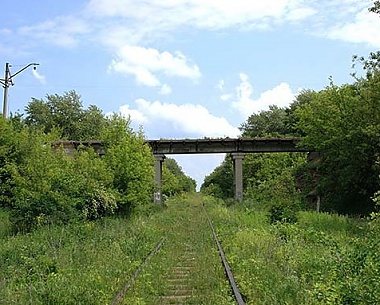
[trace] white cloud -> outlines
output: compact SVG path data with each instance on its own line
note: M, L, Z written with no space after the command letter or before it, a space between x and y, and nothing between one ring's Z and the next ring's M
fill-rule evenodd
M172 92L172 88L169 85L165 84L161 87L161 88L159 92L162 95L168 95Z
M71 16L66 16L62 17L59 17L49 20L43 22L32 26L27 26L19 28L19 34L28 37L35 39L38 38L43 41L65 47L72 47L76 46L79 42L81 36L90 32L90 28L89 24L85 21Z
M137 125L141 125L146 123L148 122L148 118L142 113L138 110L130 109L129 105L122 105L119 110L122 115L126 117L130 117L131 121L137 124Z
M185 55L179 52L173 54L166 51L160 52L156 49L137 46L125 46L119 50L116 57L112 62L110 66L110 70L126 74L130 74L135 76L137 82L140 84L153 87L161 85L161 82L155 74L162 74L168 76L175 76L193 79L194 80L201 77L201 73L199 67L188 60Z
M214 30L220 30L230 28L236 28L242 30L263 30L270 29L284 23L293 23L302 24L305 32L315 35L357 43L366 43L379 48L379 42L380 20L377 15L368 13L369 2L361 0L275 0L257 1L237 0L233 1L227 0L152 0L148 2L144 2L133 0L91 0L86 8L86 12L91 16L102 19L106 22L112 21L114 31L101 36L104 42L120 45L120 42L138 44L144 41L157 41L167 34L172 34L184 28L190 28Z
M327 33L327 37L334 39L338 39L343 40L348 42L359 43L366 43L374 47L380 48L380 20L379 16L368 12L368 9L364 9L357 13L353 21L337 25L331 28Z
M43 84L47 83L46 82L46 80L45 76L44 76L40 74L39 73L36 69L32 69L32 72L33 76Z
M220 99L223 101L228 101L232 99L233 97L233 95L231 94L224 94L220 96Z
M217 83L216 88L219 89L221 91L225 90L224 89L225 81L222 79Z
M272 89L261 93L258 99L253 99L252 96L253 92L253 88L251 84L247 75L241 72L240 77L241 83L237 86L236 91L236 99L231 105L240 112L243 118L247 118L249 116L262 110L268 109L270 105L276 105L280 107L284 107L289 105L290 103L294 101L295 95L288 84L284 82L281 83Z
M145 26L152 27L153 24L162 29L175 29L181 26L190 26L198 28L217 29L221 29L231 27L250 27L255 24L261 29L264 23L269 24L274 20L298 20L306 18L315 13L314 9L307 5L307 1L299 0L275 0L257 1L237 0L233 1L227 0L152 0L148 2L144 2L132 0L91 0L87 7L87 12L98 17L116 17L143 22Z
M239 135L239 130L228 122L226 118L214 116L203 105L185 104L179 105L168 103L162 103L158 101L151 102L143 99L136 100L137 110L131 110L128 105L124 105L119 109L122 114L130 114L133 122L133 114L138 123L144 123L144 129L150 137L160 134L159 137L166 137L175 138L179 136L184 137L235 137Z
M125 45L146 45L150 43L159 41L185 29L195 29L222 30L232 28L243 30L261 30L270 29L285 23L301 23L306 32L332 39L338 39L350 42L365 43L378 47L379 39L376 33L380 31L379 19L377 15L369 16L367 9L369 5L368 1L358 0L273 0L259 1L237 0L152 0L148 1L128 0L89 0L84 9L69 16L56 17L38 24L19 28L17 33L30 42L36 39L66 47L74 47L83 41L91 42L108 47L113 52ZM0 33L6 34L7 29L0 29Z

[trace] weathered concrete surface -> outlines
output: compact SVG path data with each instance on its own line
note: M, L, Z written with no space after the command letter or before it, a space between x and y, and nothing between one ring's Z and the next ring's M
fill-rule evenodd
M154 140L147 140L146 142L151 147L154 154L195 154L218 153L254 153L277 152L307 152L308 150L298 147L299 139L295 138L254 138L246 139L238 138L234 139L227 138L223 139L195 139L173 140L168 139Z

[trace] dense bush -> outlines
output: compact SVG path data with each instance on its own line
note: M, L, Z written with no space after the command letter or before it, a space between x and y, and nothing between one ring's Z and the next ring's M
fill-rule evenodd
M114 114L112 118L104 119L108 126L102 130L102 139L105 145L106 155L102 158L90 148L82 146L76 152L68 154L61 148L53 150L50 144L53 140L58 140L61 135L61 131L52 127L49 133L45 133L44 126L33 125L31 128L19 119L0 119L0 198L1 206L10 208L13 227L18 231L28 231L39 226L49 224L61 224L83 219L94 220L117 211L127 211L138 205L147 203L152 201L153 187L153 158L148 146L144 144L143 134L134 132L129 126L130 121Z
M12 165L12 172L14 184L14 201L12 205L12 222L18 230L29 230L39 225L65 223L79 219L95 219L113 212L116 207L115 193L112 188L112 174L108 170L104 162L90 149L79 151L72 156L67 155L62 149L54 151L46 143L47 138L42 134L33 132L28 135L29 143L28 156L18 163Z
M114 114L107 122L106 128L102 132L101 140L103 141L106 153L103 159L107 167L113 174L113 187L118 193L118 208L126 211L137 205L144 204L152 202L154 185L154 170L153 166L154 162L153 156L148 145L144 143L145 141L144 136L142 132L134 132L130 126L130 120Z

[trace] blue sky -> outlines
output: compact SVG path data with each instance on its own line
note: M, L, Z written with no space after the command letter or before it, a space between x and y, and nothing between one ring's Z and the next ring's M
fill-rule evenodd
M12 64L11 74L29 63L36 62L40 64L37 70L29 69L14 77L15 85L9 89L9 112L22 111L32 97L43 98L48 94L60 94L75 89L81 96L85 106L95 104L106 113L117 112L131 116L134 127L143 126L147 138L193 138L235 136L239 134L238 127L253 113L268 109L269 105L287 106L301 89L319 90L328 85L330 75L337 84L351 82L351 59L354 54L365 55L380 48L380 17L367 11L372 1L360 0L270 0L263 1L233 0L62 0L15 0L2 3L2 17L0 23L0 65ZM175 157L186 172L199 182L220 163L223 155L208 156L181 156Z

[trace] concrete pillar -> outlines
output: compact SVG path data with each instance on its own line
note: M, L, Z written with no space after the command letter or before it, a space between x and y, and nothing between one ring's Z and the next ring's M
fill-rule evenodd
M244 158L245 153L231 153L231 156L233 160L234 178L234 183L235 199L239 201L242 201L243 197L243 169L242 162Z
M157 204L161 204L163 203L162 198L162 164L166 157L162 154L156 154L158 155L154 155L155 161L155 177L156 189L154 195L154 203Z

